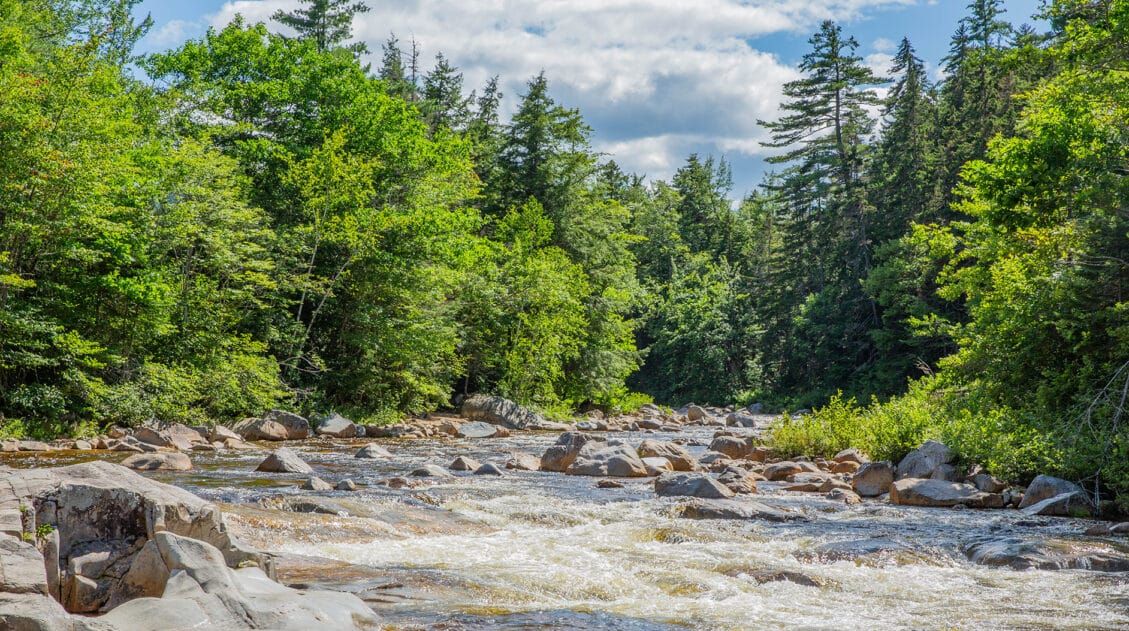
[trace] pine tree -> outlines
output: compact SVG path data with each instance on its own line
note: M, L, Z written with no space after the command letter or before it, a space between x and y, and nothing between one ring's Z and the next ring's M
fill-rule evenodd
M463 95L463 76L440 52L437 56L435 68L424 77L420 110L433 132L441 128L460 131L465 130L470 118L470 98Z
M314 40L319 51L326 51L333 48L352 37L352 24L355 14L370 12L370 7L363 2L348 0L303 0L304 7L288 12L280 10L273 14L272 19L297 31L300 38ZM357 54L367 52L367 47L362 41L343 47Z
M406 100L415 100L415 87L409 74L410 68L405 65L402 52L398 38L393 33L382 47L383 51L382 64L377 76L385 83L389 94L400 97Z

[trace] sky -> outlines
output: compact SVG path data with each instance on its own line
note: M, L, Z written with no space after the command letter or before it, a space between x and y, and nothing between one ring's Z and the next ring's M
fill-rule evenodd
M766 165L765 132L756 122L778 117L783 83L799 77L796 67L808 47L807 40L823 19L835 19L859 42L858 54L879 73L884 75L897 42L908 36L935 78L967 0L366 0L372 11L356 16L353 36L367 43L374 67L379 67L380 47L393 33L404 43L416 40L426 69L441 50L464 75L468 90L482 86L490 76L499 75L506 111L512 111L530 78L544 69L557 102L579 109L593 130L593 145L628 171L667 180L691 153L724 157L733 167L735 197L756 188L770 166ZM299 0L143 0L137 12L153 16L155 26L140 44L140 52L156 52L202 36L209 27L222 27L240 13L251 22L268 21L275 10L295 8ZM1012 24L1032 23L1042 0L1004 0Z

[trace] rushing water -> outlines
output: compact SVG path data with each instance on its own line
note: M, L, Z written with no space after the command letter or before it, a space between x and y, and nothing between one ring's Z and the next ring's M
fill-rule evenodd
M316 494L346 511L343 515L301 514L268 510L278 496L313 495L295 488L301 477L251 473L262 452L194 455L197 471L160 477L223 504L233 528L253 543L285 554L279 564L284 581L352 589L371 602L392 628L492 629L749 629L753 628L916 629L1129 629L1129 576L1099 572L1016 570L976 566L962 555L962 545L983 537L1054 538L1087 545L1079 521L1024 517L1017 512L903 508L873 501L852 508L811 495L788 493L761 482L760 502L805 513L810 521L784 524L680 519L674 516L675 500L654 497L649 480L627 481L624 489L596 489L596 479L537 472L510 472L504 477L462 475L396 491L375 483L427 463L445 465L459 455L502 464L511 450L540 454L556 436L522 435L507 439L379 441L396 456L391 461L357 460L352 455L365 441L308 442L297 449L325 480L354 479L362 490ZM709 430L697 429L677 435L705 443ZM877 550L871 555L836 554L861 547ZM675 437L636 434L627 440Z

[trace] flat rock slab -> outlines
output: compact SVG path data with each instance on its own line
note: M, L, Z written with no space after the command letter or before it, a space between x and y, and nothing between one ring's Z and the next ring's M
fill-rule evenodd
M121 464L131 469L141 471L153 471L157 470L170 471L187 471L193 468L190 458L185 454L177 452L162 452L158 453L142 453L127 457Z
M478 421L461 423L456 431L456 435L461 438L475 439L488 438L494 437L497 432L497 426L489 423Z
M679 507L679 517L694 519L722 519L745 520L760 520L774 522L782 522L806 519L803 515L770 507L759 502L722 499L695 499Z
M949 507L961 505L973 508L1002 508L1004 504L1002 496L983 492L969 484L949 482L944 480L910 478L896 481L890 488L890 500L892 504L928 507Z
M1018 538L981 539L965 546L964 553L970 561L982 565L994 567L1005 567L1017 570L1035 569L1046 570L1060 570L1069 569L1111 572L1129 572L1129 546L1089 540L1077 541L1061 539L1029 540Z
M16 594L39 594L46 595L48 591L44 561L43 557L33 545L7 535L0 535L0 592Z

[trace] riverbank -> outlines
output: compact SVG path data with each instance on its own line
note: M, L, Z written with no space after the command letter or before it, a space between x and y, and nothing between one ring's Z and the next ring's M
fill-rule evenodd
M401 437L341 438L322 435L286 442L252 441L243 449L189 450L190 471L148 471L147 477L183 488L222 508L228 529L252 547L271 551L279 581L294 588L346 590L364 601L389 628L423 628L446 623L475 628L602 628L623 629L830 626L841 628L1121 628L1129 624L1129 545L1117 534L1087 535L1108 522L1028 514L1020 510L916 507L891 503L889 496L830 499L828 491L800 491L815 476L854 488L848 459L808 463L815 471L798 471L771 482L765 474L789 468L753 445L744 457L712 450L755 444L771 418L748 415L753 427L725 427L727 413L707 410L704 418L646 416L585 421L585 440L563 471L526 470L531 462L560 469L580 434L505 428L501 436L476 437L469 419L428 419ZM674 467L679 449L688 453L697 472L625 477L577 475L656 448L670 449L665 459ZM2 463L25 470L85 460L124 461L134 453L96 451L5 453ZM699 474L733 493L732 498L712 484L691 485L697 497L658 495L656 480ZM269 453L284 446L311 469L306 473L255 472ZM502 476L450 470L459 459L496 465ZM312 475L334 487L348 478L358 490L302 490ZM374 458L356 458L361 449L375 442ZM611 447L617 455L595 457ZM148 453L174 453L166 447Z

